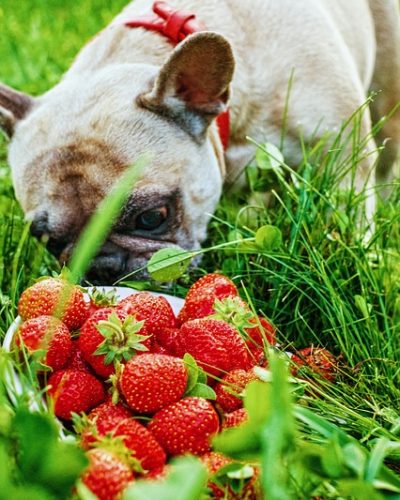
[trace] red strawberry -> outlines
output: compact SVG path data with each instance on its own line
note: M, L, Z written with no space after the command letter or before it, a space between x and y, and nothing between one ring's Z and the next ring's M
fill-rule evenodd
M89 465L82 475L82 481L99 500L116 500L120 499L123 492L134 479L133 473L129 465L115 454L109 451L98 448L90 450L87 454L89 461Z
M329 381L334 382L336 378L338 369L337 368L338 363L334 355L325 348L312 346L300 350L294 355L292 356L292 360L295 365L292 370L294 376L297 376L299 372L299 367L303 366L307 366L324 378Z
M87 411L104 401L105 397L105 392L102 384L92 375L88 373L71 369L63 369L51 375L48 381L49 388L48 392L53 402L55 415L66 420L71 420L71 412L79 413Z
M252 470L252 476L249 478L240 480L241 488L238 494L236 495L235 500L258 500L264 497L261 486L260 476L261 472L259 467L253 465Z
M72 340L72 350L70 359L67 368L84 371L90 373L92 373L91 367L85 360L82 352L80 348L79 349L79 344L78 340Z
M145 476L145 479L148 480L157 481L165 479L167 475L168 475L172 468L171 465L167 464L162 467L149 471Z
M205 399L196 397L187 397L157 412L147 427L154 435L157 440L169 455L178 455L189 453L200 455L210 450L210 446L211 438L219 431L219 418L212 404Z
M151 348L150 353L157 354L169 355L171 354L169 351L156 341L154 341Z
M121 391L130 407L137 412L150 414L155 412L166 406L179 400L183 395L185 391L188 377L186 368L183 360L170 356L158 354L144 354L128 361L123 370L119 382Z
M247 344L252 352L255 353L261 348L262 352L266 340L270 345L276 345L276 339L275 337L276 331L272 324L262 316L258 316L250 319L249 322L254 323L255 327L248 327L244 329L244 330L248 337Z
M191 354L202 368L209 374L218 376L223 372L227 372L237 369L249 369L252 365L249 358L247 346L236 329L231 326L224 321L204 318L189 321L182 325L180 330L179 341L181 348L180 356L186 353Z
M120 422L132 416L131 412L124 406L120 403L114 404L109 397L108 400L96 407L86 416L74 416L73 420L75 430L80 436L80 440L81 446L85 449L87 449L100 438L109 434L113 433Z
M217 402L225 412L232 412L242 407L243 406L243 402L240 396L247 385L252 381L259 379L252 370L248 371L238 369L240 370L234 370L225 375L219 383L215 385L215 390L217 397Z
M166 350L168 354L174 355L178 355L183 350L179 343L180 333L178 328L165 328L162 332L162 334L159 334L157 343L161 346Z
M144 320L148 332L154 335L158 341L165 328L174 328L176 325L176 319L171 306L164 296L156 296L148 292L140 292L130 296L125 299L118 305L118 309L128 314L135 315L140 322Z
M267 342L273 345L276 343L275 336L275 328L263 317L255 315L247 304L239 297L228 297L222 300L215 300L214 307L215 312L212 316L213 319L219 319L225 321L237 329L245 341L249 349L251 358L254 360L254 364L261 364L264 360L264 346Z
M166 462L166 456L165 452L151 432L133 418L128 418L119 422L113 434L113 437L122 436L124 445L132 452L134 458L139 461L143 469L147 471L158 470L164 466Z
M30 353L40 350L47 351L43 360L44 364L50 367L54 370L59 370L67 365L72 353L72 343L69 330L60 320L51 316L40 316L26 321L20 326L17 333L16 342L17 346L21 346L22 342L26 347Z
M224 472L222 469L227 466L235 463L221 453L211 452L200 457L200 459L206 467L209 473L210 478L208 485L213 493L213 498L223 498L227 500L258 500L262 497L260 484L259 480L260 472L258 468L251 465L237 462L236 464L237 468L235 477L231 476L233 470Z
M147 335L147 331L142 322L138 322L133 316L129 316L124 312L110 308L104 308L97 311L84 323L80 331L79 346L83 354L84 358L98 375L107 378L115 372L115 362L128 360L138 351L142 352L148 350L151 345L151 337Z
M19 300L18 307L18 312L22 319L25 320L44 315L51 315L59 318L71 331L79 328L87 317L87 305L84 299L83 293L79 287L72 285L62 278L48 278L37 282L23 292Z
M208 452L200 457L201 462L204 464L207 469L210 479L208 483L208 488L211 489L213 498L223 498L230 499L232 493L228 486L218 485L213 481L213 477L219 470L228 465L233 461L221 453L217 452Z
M226 413L223 421L222 428L223 430L228 428L240 426L243 423L247 422L248 418L248 414L246 409L242 408L240 408L230 413Z
M238 295L238 290L232 281L223 275L217 274L209 274L204 276L194 283L188 292L185 301L184 306L178 315L178 319L181 324L189 320L201 318L208 316L214 313L214 303L216 299L222 300L227 297L234 297Z

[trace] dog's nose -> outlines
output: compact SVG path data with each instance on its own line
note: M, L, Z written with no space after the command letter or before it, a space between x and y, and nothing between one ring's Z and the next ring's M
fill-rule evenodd
M35 217L31 224L30 229L31 233L36 237L40 237L44 234L49 233L49 226L48 213L46 212L42 212L35 216Z

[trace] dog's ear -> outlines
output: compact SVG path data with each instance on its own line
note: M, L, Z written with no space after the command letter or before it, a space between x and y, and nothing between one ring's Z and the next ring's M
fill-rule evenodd
M158 74L151 92L140 96L139 103L150 110L172 118L196 139L201 139L212 120L226 108L229 96L229 87L234 73L234 58L230 44L223 36L212 32L200 32L187 37L182 43L177 46Z
M0 127L10 138L13 135L15 124L24 117L33 105L34 99L26 94L17 91L5 85L0 84Z

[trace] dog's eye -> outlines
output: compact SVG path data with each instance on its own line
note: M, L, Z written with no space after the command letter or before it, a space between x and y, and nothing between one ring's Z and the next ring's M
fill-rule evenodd
M143 212L136 217L136 229L149 230L153 230L159 228L163 222L167 219L168 211L167 207L162 207L154 209L148 210Z

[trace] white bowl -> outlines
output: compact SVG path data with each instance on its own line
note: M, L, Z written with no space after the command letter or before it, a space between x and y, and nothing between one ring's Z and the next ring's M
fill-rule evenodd
M17 374L14 369L10 368L5 375L5 380L7 391L11 401L15 404L17 403L17 397L23 395L24 393L21 383ZM21 322L21 318L18 316L12 323L7 331L3 341L3 347L5 351L10 352L12 348L13 340L15 334ZM105 292L115 290L119 301L133 294L140 293L137 291L129 288L123 287L100 286L95 288ZM153 292L149 292L155 295L165 297L170 304L176 316L183 306L184 300L170 295ZM32 393L30 398L31 402L30 407L32 411L39 411L39 406L36 399ZM43 399L42 408L47 407L45 402ZM87 291L89 292L94 288L88 286ZM90 296L86 295L88 302Z

